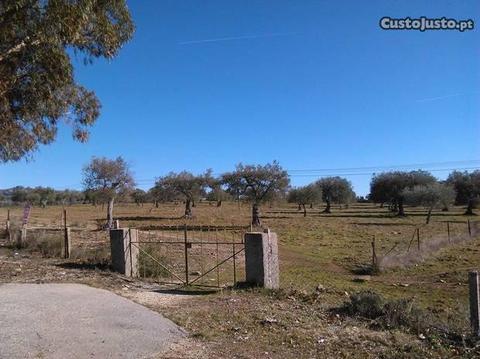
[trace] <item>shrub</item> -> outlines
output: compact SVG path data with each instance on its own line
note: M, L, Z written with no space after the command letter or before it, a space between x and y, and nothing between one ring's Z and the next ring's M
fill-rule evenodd
M412 299L386 300L380 295L372 291L362 291L351 296L350 301L345 303L341 308L342 312L348 315L358 317L375 320L375 325L383 329L402 329L418 333L426 330L432 326L433 322L431 316L425 311L417 307L414 303Z
M345 313L351 316L356 316L365 318L370 319L376 319L382 315L383 315L384 301L382 297L378 294L374 292L370 291L363 291L358 293L354 294L350 297L350 302L346 302L342 308Z

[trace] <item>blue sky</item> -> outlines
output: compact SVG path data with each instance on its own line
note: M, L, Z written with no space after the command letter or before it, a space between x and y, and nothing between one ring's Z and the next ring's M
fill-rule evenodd
M428 166L437 176L444 177L448 173L437 169L480 166L480 162L458 163L453 161L480 159L480 37L478 31L385 31L379 28L380 17L443 17L479 20L480 4L477 0L399 1L282 1L204 1L151 0L128 2L137 28L133 39L112 62L98 61L86 67L78 60L75 65L78 82L95 91L102 103L102 112L87 144L73 143L70 128L63 124L55 144L39 148L32 161L0 165L0 187L47 185L57 188L81 188L81 168L92 156L123 157L130 163L141 188L149 188L156 177L172 171L188 170L197 173L211 167L217 173L233 169L236 163L265 163L276 159L287 169L325 169L321 174L346 174L359 194L367 194L371 169L341 171L337 169L440 162L455 162ZM314 172L306 172L307 176L292 176L292 183L299 186L315 179Z

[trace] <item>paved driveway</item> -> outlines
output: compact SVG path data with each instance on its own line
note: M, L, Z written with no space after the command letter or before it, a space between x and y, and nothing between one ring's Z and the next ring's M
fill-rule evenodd
M147 358L157 355L168 348L170 343L184 336L184 332L172 322L157 313L108 291L77 284L0 284L0 358Z

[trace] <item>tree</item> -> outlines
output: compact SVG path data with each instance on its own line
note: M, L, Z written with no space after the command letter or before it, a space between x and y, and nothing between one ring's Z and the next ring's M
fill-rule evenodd
M287 201L290 203L295 203L299 205L299 207L303 208L304 217L307 217L306 204L312 204L321 201L322 197L322 192L320 187L312 184L306 186L297 188L290 190L287 197Z
M477 170L470 173L466 172L455 171L450 174L447 179L446 182L454 187L456 194L455 203L458 205L467 205L465 215L475 215L473 210L479 200L480 194L480 170Z
M440 206L444 208L454 202L455 196L455 192L453 188L444 184L436 183L425 185L419 185L404 190L402 195L406 204L414 206L425 206L428 210L426 220L426 224L429 224L431 217L432 210L436 207Z
M223 174L222 181L226 187L226 191L232 195L237 197L241 196L249 200L252 204L252 225L257 226L261 226L259 210L259 205L267 201L272 200L277 196L282 195L286 192L290 182L287 172L274 160L273 163L264 165L248 165L238 164L235 171Z
M137 188L131 193L131 196L133 200L137 205L138 206L143 205L147 200L147 194L144 190Z
M370 185L370 192L369 199L377 203L389 203L393 205L397 212L397 216L405 216L404 205L404 189L412 189L416 186L422 185L425 186L436 182L436 178L426 171L418 170L408 172L398 171L386 172L373 176Z
M86 191L94 191L108 199L107 216L107 227L112 229L113 223L113 212L114 202L117 196L124 191L131 190L135 183L128 165L122 157L118 157L114 160L111 160L104 157L98 158L94 157L89 164L86 165L83 170L83 183Z
M115 57L124 43L130 39L135 29L126 4L124 0L84 0L80 1L62 0L3 0L0 5L0 162L15 161L29 155L41 144L48 144L55 140L58 124L61 120L72 125L74 138L83 142L88 139L88 129L99 116L100 104L95 94L75 82L73 66L70 60L69 50L83 57L85 62L90 62L99 57L110 59Z
M208 185L208 178L210 175L209 171L202 175L196 176L186 171L183 171L179 173L171 172L166 176L158 178L156 182L155 187L159 193L181 195L185 198L185 218L190 218L192 215L192 206L195 200L205 194L205 190Z
M326 203L326 207L322 213L331 213L331 203L342 204L347 204L351 202L355 198L355 194L352 187L351 183L347 180L343 178L337 176L335 177L326 177L319 180L314 184L321 190L322 196L322 200Z

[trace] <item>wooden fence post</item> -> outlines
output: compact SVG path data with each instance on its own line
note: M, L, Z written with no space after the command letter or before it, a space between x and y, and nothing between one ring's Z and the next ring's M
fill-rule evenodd
M187 228L187 224L185 224L184 227L184 246L185 266L185 283L188 287L189 283L189 274L188 255L188 241Z
M10 229L10 211L8 208L7 212L6 229L6 237L9 241L11 240Z
M371 243L372 249L372 272L376 272L377 270L377 264L376 247L376 241L375 234Z
M479 304L480 304L479 297L479 276L478 271L469 272L469 291L470 313L470 322L473 335L480 336L480 319L479 315L480 311Z
M447 221L447 232L448 240L449 244L451 240L450 237L450 223L451 222Z
M71 254L71 231L70 227L65 227L64 232L64 248L63 255L65 259L69 259Z
M69 227L67 227L67 211L65 208L63 211L63 218L64 234L63 253L63 257L66 259L70 258L71 250L71 231Z
M472 235L471 230L471 225L470 220L467 220L467 222L469 237L473 236Z
M417 239L417 248L419 252L420 250L420 229L418 228L416 229Z
M27 236L27 228L28 227L24 226L20 229L20 235L18 239L18 243L17 243L20 248L21 248L26 244Z

